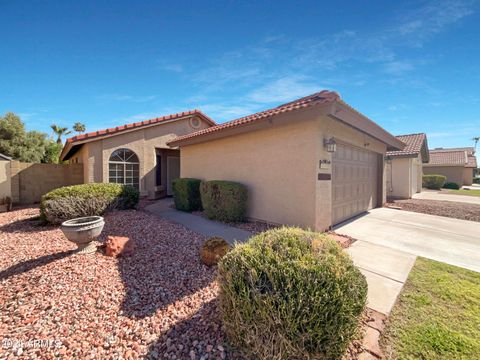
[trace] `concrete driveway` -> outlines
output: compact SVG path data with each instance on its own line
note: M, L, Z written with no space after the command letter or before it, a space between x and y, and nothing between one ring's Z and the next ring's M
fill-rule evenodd
M437 216L404 211L386 208L378 208L370 211L364 215L336 227L335 231L340 234L344 234L363 241L387 247L405 252L458 266L480 272L480 223Z
M476 196L449 194L445 191L423 191L420 193L415 194L411 197L414 199L435 200L444 201L459 202L471 204L475 204L480 205L480 197Z

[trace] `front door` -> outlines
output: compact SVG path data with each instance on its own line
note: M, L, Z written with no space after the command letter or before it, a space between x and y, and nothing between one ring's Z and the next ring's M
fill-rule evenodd
M180 177L180 157L174 156L167 156L167 195L169 196L173 195L172 186L172 181L175 179Z

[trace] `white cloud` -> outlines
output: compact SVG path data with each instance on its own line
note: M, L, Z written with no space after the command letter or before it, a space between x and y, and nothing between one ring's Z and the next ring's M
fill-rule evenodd
M269 83L254 90L245 96L247 100L258 103L276 103L288 101L301 97L306 96L312 93L322 90L320 86L309 81L307 77L299 75L294 75L292 76L286 76Z
M386 63L384 66L384 71L385 73L397 76L401 75L414 69L414 68L413 64L407 61L393 61Z
M162 66L163 69L169 71L176 73L180 73L184 70L182 65L180 64L167 64Z

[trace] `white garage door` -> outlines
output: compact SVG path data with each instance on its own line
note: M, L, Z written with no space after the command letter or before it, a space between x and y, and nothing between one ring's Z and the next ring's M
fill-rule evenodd
M333 156L332 179L332 210L333 224L337 224L352 217L375 207L377 203L377 164L378 158L376 153L353 146L342 144L337 144L337 149Z

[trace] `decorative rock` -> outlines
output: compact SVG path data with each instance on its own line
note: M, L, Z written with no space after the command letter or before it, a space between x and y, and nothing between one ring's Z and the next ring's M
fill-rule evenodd
M205 265L210 266L216 265L221 258L227 253L230 248L228 242L224 239L220 237L212 237L205 241L201 248L200 253L200 257L202 261Z
M116 258L120 256L127 256L131 254L134 250L134 243L128 237L114 236L108 236L105 244L106 246L105 250L107 256L110 256Z

